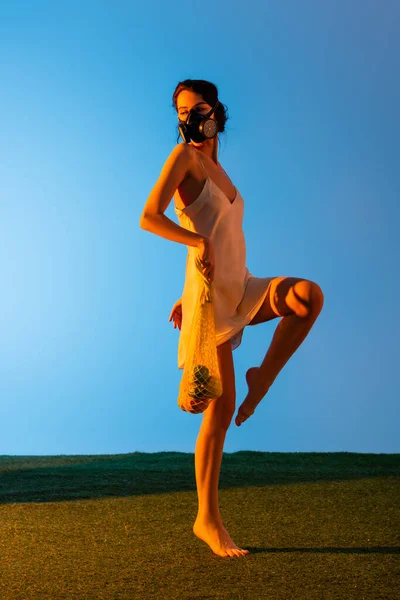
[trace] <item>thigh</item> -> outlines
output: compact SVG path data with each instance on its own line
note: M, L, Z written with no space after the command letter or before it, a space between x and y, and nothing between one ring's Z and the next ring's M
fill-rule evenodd
M235 385L235 375L234 368L233 353L230 339L217 347L217 351L219 368L222 381L223 392L221 396L214 401L213 400L203 414L205 418L215 421L222 422L228 426L235 411L236 392Z
M301 311L302 306L304 313L309 311L310 307L306 297L305 290L311 289L312 282L302 278L282 276L284 277L275 277L270 283L267 294L259 310L248 325L254 325L280 317L288 316L292 314L298 314L297 311Z

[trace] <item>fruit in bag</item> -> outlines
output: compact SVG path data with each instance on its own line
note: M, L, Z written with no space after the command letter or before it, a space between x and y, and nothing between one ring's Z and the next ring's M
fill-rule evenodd
M202 272L201 263L197 256L196 265L201 276L198 299L194 312L191 330L182 378L180 385L178 399L178 405L182 410L196 414L204 412L212 400L216 399L222 395L222 381L220 376L216 343L214 308L213 309L211 284Z

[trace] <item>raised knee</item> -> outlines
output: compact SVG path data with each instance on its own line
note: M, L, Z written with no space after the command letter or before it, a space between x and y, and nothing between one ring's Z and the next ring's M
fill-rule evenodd
M321 312L324 302L324 295L320 286L315 282L311 282L311 299L312 309L313 313L319 314Z
M322 309L324 297L320 286L315 282L308 280L302 280L297 282L292 286L291 291L287 300L287 304L291 307L295 314L300 317L309 317L318 314Z

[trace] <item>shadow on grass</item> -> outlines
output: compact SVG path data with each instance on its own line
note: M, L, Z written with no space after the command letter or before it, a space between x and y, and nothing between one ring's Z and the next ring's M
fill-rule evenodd
M39 502L53 502L108 497L119 497L195 490L194 453L170 452L147 453L136 452L127 454L103 455L13 456L0 456L0 504ZM238 487L259 486L352 480L376 477L398 477L400 473L400 454L365 454L344 452L330 453L278 453L247 451L224 453L218 489ZM268 549L264 551L293 551L293 549ZM335 552L334 548L319 551ZM371 552L369 548L356 551ZM383 552L381 548L374 551ZM303 548L298 551L309 551Z
M314 547L291 547L286 548L266 547L265 548L246 546L244 547L249 550L251 554L266 553L309 553L316 554L314 553L339 554L400 554L400 546L378 547L322 547L318 548Z

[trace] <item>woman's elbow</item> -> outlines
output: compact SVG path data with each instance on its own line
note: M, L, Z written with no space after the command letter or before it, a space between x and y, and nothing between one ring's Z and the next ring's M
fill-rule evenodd
M148 215L142 214L140 218L140 222L139 224L141 229L145 229L148 227L149 219L148 220Z

